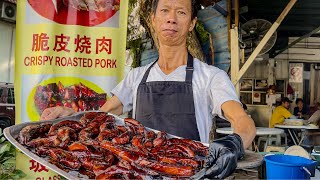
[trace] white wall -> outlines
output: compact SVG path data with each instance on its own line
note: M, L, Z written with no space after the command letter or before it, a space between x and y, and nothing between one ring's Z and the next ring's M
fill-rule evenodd
M15 40L15 25L0 21L0 82L9 82L13 83L14 81L14 64L15 58L14 54Z
M12 38L11 51L11 55L9 65L9 82L12 83L14 82L14 77L15 61L15 51L16 35L15 37L16 33L16 29L14 25L13 30Z
M302 40L282 53L278 55L275 59L276 61L291 62L297 62L314 63L312 64L320 63L320 37L309 37ZM317 73L312 73L313 70L314 72L313 66L311 66L311 71L306 73L311 75L307 78L310 79L310 102L311 106L316 102L320 101L320 97L317 97L317 93L319 93L317 87L319 86L317 81L315 80L317 79L315 75ZM290 83L293 88L297 91L299 92L298 98L303 96L303 83ZM290 37L289 40L289 44L299 38L300 37ZM282 70L288 70L288 68L284 69ZM305 76L304 79L306 79Z
M310 37L304 39L300 41L296 44L277 56L276 59L281 59L288 60L292 62L296 61L301 62L301 61L315 63L319 63L320 47L320 37ZM294 41L300 37L290 37L289 40L288 44L292 43Z
M274 71L275 77L277 79L289 79L289 63L292 62L320 63L320 37L310 37L301 41L292 47L280 54L274 59L276 64ZM257 126L268 126L268 122L271 116L271 111L268 111L269 106L257 105L248 105L248 109L254 119ZM268 78L268 60L254 62L245 74L243 78ZM310 104L312 105L316 102L320 102L320 84L319 86L320 78L320 71L314 71L313 67L311 67L312 72L310 72ZM289 83L295 90L299 92L298 98L303 96L303 83ZM289 37L289 44L295 40L300 37ZM293 112L294 103L291 106Z

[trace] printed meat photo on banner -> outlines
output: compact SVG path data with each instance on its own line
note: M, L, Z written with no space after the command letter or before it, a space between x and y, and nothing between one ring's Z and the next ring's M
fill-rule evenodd
M120 0L40 0L28 0L26 8L26 20L27 24L32 23L38 23L55 22L60 24L69 25L93 26L110 27L119 27L119 18Z
M28 96L22 97L22 104L24 108L21 110L24 111L27 117L21 117L22 122L26 118L32 121L38 121L43 110L49 107L60 106L68 107L73 108L76 112L83 111L94 110L98 110L106 101L109 98L111 89L117 83L115 78L111 77L81 77L59 76L42 76L44 77L37 76L37 78L31 78L36 76L32 75L27 76L27 75L23 77L28 80L23 81L26 85L22 85L27 88L24 88L22 94L26 94Z

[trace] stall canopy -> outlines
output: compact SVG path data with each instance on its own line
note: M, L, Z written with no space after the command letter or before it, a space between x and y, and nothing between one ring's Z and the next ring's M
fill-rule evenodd
M293 7L280 25L277 31L277 40L274 46L269 52L270 56L277 50L283 49L288 45L288 41L289 37L300 37L309 33L316 29L320 26L320 0L304 0L302 1L297 1ZM272 2L263 0L262 1L252 0L240 0L240 23L244 23L252 19L264 19L272 23L276 20L283 9L288 4L289 0L273 1ZM317 31L310 36L320 36L320 32Z

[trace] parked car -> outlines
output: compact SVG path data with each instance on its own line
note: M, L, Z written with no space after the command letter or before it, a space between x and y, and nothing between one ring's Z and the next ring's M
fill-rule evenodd
M0 131L3 132L3 129L7 127L11 126L15 124L15 106L14 91L14 87L12 83L0 83Z

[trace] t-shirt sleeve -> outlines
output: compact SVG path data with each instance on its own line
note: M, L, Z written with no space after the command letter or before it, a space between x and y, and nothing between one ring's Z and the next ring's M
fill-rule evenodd
M282 113L285 118L288 118L292 116L292 115L287 109L283 108L282 110L283 112Z
M312 123L317 123L320 119L320 110L318 110L307 120Z
M136 79L135 76L135 69L132 69L127 75L111 92L111 94L117 96L121 102L123 106L123 112L127 112L131 110L132 110L133 100L133 86L135 82L134 80Z
M227 74L223 71L222 71L218 73L217 73L211 80L209 88L210 88L210 96L211 100L212 112L213 115L217 115L222 118L227 119L223 116L221 108L222 104L228 101L235 101L240 103L241 104L237 95L234 87L230 79Z

